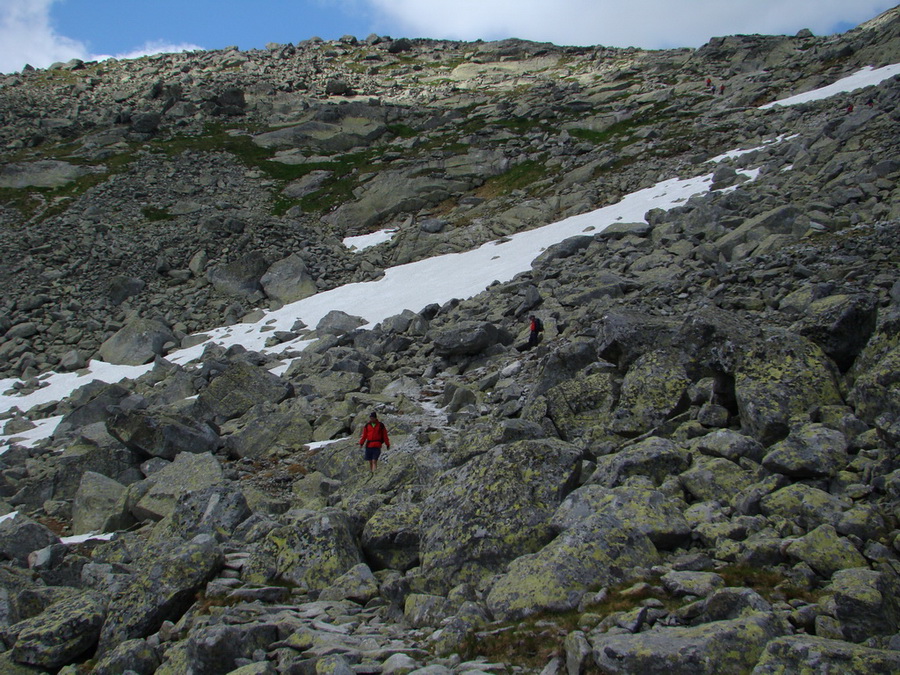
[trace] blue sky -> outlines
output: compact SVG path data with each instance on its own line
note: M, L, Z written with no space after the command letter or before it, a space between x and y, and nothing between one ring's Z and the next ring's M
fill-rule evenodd
M105 56L125 57L161 51L198 48L217 49L235 44L242 49L261 48L270 42L295 43L313 36L332 40L348 33L362 39L371 33L396 37L425 37L471 40L513 37L571 45L635 46L649 48L698 47L714 36L742 33L793 34L805 27L820 35L848 29L895 5L891 0L622 0L375 0L0 0L0 72L15 72L28 63L38 68L75 57L90 61Z

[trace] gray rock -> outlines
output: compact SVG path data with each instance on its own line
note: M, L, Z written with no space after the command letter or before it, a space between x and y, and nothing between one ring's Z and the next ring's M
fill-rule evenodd
M763 466L771 471L781 473L793 478L809 478L832 477L846 466L848 459L846 439L842 433L819 424L809 424L792 430L786 439L771 446L762 461Z
M315 279L311 276L303 259L293 254L272 264L261 278L260 283L267 296L285 304L293 302L315 294L317 290Z
M123 498L126 488L121 483L100 474L90 471L82 473L80 484L72 506L72 534L83 534L122 529L129 524L130 519L125 511Z
M754 666L769 641L787 632L787 627L772 615L756 614L743 618L717 622L695 627L667 627L632 635L598 635L591 639L595 664L609 673L644 673L648 675L713 674L748 670Z
M900 671L900 652L865 647L838 640L806 635L795 635L776 638L768 643L758 663L752 671L752 675L773 675L790 672L813 672L836 668L848 675L868 675L872 673L887 673Z
M226 420L241 416L255 405L265 402L278 403L292 395L293 389L291 384L262 368L256 367L243 361L234 361L201 392L197 400L198 409L204 414L219 420Z
M146 637L159 630L164 621L177 621L194 601L195 594L221 569L224 558L214 539L208 536L200 536L191 541L162 547L154 554L142 560L140 566L123 591L110 605L99 639L98 654L102 656L126 640Z
M651 437L625 447L616 453L598 458L597 467L589 482L609 487L620 486L631 476L647 476L655 486L661 485L664 481L685 471L691 464L690 454L667 439L656 437Z
M221 440L218 434L206 423L181 414L147 410L131 410L112 415L106 423L109 433L128 447L150 456L171 460L183 452L199 454L213 452L221 446Z
M12 649L12 657L16 662L49 669L56 669L86 655L95 646L107 614L107 599L102 594L91 591L85 591L55 603L36 617L23 621L10 627L10 631L17 636Z
M0 520L0 557L5 560L10 560L17 564L22 565L27 561L28 554L36 550L44 548L53 544L59 543L59 537L45 526L20 513Z
M110 363L120 365L142 365L152 360L158 355L163 355L165 346L169 344L175 345L177 341L170 328L160 321L140 318L130 322L107 340L100 346L99 354L102 359Z
M181 453L169 465L154 473L147 480L150 486L133 507L132 512L138 520L150 519L159 520L172 514L180 497L186 493L199 490L219 484L223 481L223 473L219 462L209 453L199 454Z
M481 353L499 342L500 334L496 326L488 322L478 322L464 321L436 332L432 336L436 351L439 355L447 357L469 356Z
M247 297L262 289L261 279L269 267L269 262L263 254L257 251L253 251L244 255L236 261L211 268L207 272L207 277L213 287L225 295L241 297Z

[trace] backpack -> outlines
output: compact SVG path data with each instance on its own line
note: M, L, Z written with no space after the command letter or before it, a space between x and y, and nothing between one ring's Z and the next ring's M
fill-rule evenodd
M543 324L541 320L539 318L535 317L535 329L538 333L543 331Z

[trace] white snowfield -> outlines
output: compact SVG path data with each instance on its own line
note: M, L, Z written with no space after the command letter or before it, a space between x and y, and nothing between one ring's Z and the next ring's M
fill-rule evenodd
M673 178L627 195L618 203L485 244L471 251L444 255L387 269L383 277L376 281L350 284L317 294L265 314L259 322L221 327L205 332L206 341L192 347L171 352L166 358L176 364L186 364L199 358L205 348L212 343L224 346L239 344L250 350L279 354L287 349L302 350L310 341L300 339L266 349L265 342L274 330L289 331L298 320L313 328L329 311L338 310L363 318L372 326L405 310L419 311L431 303L442 304L454 298L463 299L476 295L495 282L504 282L529 269L533 260L549 247L573 236L598 233L616 222L645 222L644 215L653 208L670 209L709 189L713 176L709 174L686 179ZM36 405L63 399L76 389L95 380L111 383L138 377L152 368L152 364L140 366L118 366L94 360L78 373L45 373L40 377L44 386L28 394L0 393L0 411L18 410L26 411ZM819 99L881 81L900 71L899 64L876 70L866 69L825 88L787 99L769 105L787 105ZM37 428L12 435L0 436L0 455L12 443L30 446L52 434L60 417L37 421ZM383 231L364 237L347 238L345 244L358 249L388 240L393 232ZM744 149L723 154L710 161L719 162L751 151ZM0 392L10 392L17 379L0 379ZM757 177L758 169L742 170L751 181ZM769 142L781 142L783 136Z
M788 106L820 100L843 93L849 93L870 86L876 85L900 73L900 64L893 64L876 69L870 66L865 67L853 74L837 81L830 85L776 101L760 106L760 109L767 109L777 106Z

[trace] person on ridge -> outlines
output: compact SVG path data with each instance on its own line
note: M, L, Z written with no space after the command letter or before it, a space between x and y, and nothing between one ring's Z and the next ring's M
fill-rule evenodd
M377 414L373 410L370 414L368 422L364 425L359 443L360 447L364 447L364 458L369 462L370 472L370 477L375 473L383 444L390 450L390 442L386 428L384 424L378 420Z
M529 316L530 322L530 329L527 349L531 349L539 344L540 338L540 334L543 330L543 325L540 319L533 315Z

